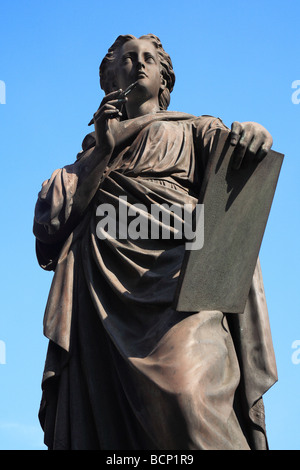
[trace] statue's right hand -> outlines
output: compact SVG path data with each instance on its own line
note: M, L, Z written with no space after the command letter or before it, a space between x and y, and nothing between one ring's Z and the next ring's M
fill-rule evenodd
M94 122L96 142L96 146L103 151L104 150L107 154L113 151L115 145L114 132L114 128L117 126L118 120L122 115L120 109L124 104L127 100L127 98L118 98L123 90L118 90L110 93L105 96L102 101L98 109L93 117Z

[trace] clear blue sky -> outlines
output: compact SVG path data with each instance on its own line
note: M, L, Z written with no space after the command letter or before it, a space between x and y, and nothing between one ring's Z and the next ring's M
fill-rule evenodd
M89 128L87 124L103 97L98 82L98 66L108 48L119 34L131 33L137 36L151 32L159 36L172 58L176 76L176 84L172 96L170 110L219 116L229 127L232 121L258 121L270 131L274 139L274 149L286 155L260 254L280 381L265 396L267 430L271 449L300 449L299 423L300 419L300 351L292 348L293 343L300 340L299 264L299 181L300 167L299 150L300 104L292 103L292 82L300 80L299 59L300 31L299 27L300 3L295 1L261 0L244 1L156 0L149 2L131 0L110 2L99 0L0 0L0 79L5 85L5 97L0 95L1 217L0 373L0 449L43 449L43 437L37 417L41 394L40 387L47 345L42 333L42 319L52 275L41 270L36 262L32 229L34 206L42 181L49 177L53 170L73 161Z

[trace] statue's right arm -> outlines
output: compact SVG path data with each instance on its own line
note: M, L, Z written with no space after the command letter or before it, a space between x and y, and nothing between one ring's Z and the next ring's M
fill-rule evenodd
M37 239L42 243L51 244L61 243L66 239L82 219L102 180L105 171L114 149L114 130L117 124L116 118L121 116L119 108L126 101L118 99L121 90L117 90L106 95L100 105L93 118L95 129L95 145L83 152L80 158L73 164L55 171L49 180L45 181L39 194L35 212L33 232Z
M70 234L82 219L101 182L112 152L106 149L102 149L97 145L82 153L81 158L74 163L66 166L53 172L49 180L45 181L39 194L35 209L33 232L37 239L42 242L48 244L53 244L64 241Z

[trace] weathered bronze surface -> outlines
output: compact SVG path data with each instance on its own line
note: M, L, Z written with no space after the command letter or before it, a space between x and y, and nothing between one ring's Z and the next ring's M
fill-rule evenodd
M35 207L34 224L37 257L41 267L54 273L44 317L44 333L49 341L42 384L43 392L39 415L48 449L163 450L204 450L267 449L262 396L278 380L260 265L257 260L244 312L241 316L210 307L200 311L179 311L174 308L174 298L185 253L185 238L154 236L143 237L130 230L124 238L124 229L136 227L148 218L150 211L164 204L169 223L157 222L161 235L166 228L172 229L180 218L171 208L195 207L203 187L208 219L222 218L221 235L227 230L223 196L220 206L214 198L205 198L214 193L209 184L220 184L218 172L205 181L204 177L220 133L225 133L234 149L233 162L236 173L233 179L224 173L226 190L230 187L227 212L232 211L235 203L243 194L244 175L243 166L248 158L261 160L270 150L273 138L260 124L234 122L230 131L219 118L167 111L175 78L171 60L156 36L148 35L138 39L129 35L118 37L100 65L100 84L106 94L93 117L94 130L83 139L82 148L74 162L56 170L43 184ZM138 207L139 219L124 223L120 201L129 213ZM217 265L216 256L210 268L211 257L207 255L205 269L213 275ZM245 292L244 279L238 279L238 292ZM120 222L116 236L110 231L113 222ZM126 96L121 92L137 81L135 88ZM225 295L223 286L216 294L217 299Z

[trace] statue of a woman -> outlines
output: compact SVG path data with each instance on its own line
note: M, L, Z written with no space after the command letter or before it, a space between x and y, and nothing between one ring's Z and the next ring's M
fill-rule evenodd
M226 129L231 135L231 143L236 146L235 165L237 170L246 154L252 158L262 158L272 146L272 137L262 126L254 123L233 123L231 131L218 118L167 111L175 78L170 58L155 35L136 37L128 35L118 37L101 63L100 80L105 96L93 119L95 131L87 135L75 162L55 171L43 184L36 206L34 224L38 260L43 269L55 271L44 318L44 330L49 342L44 374L40 419L45 435L45 444L52 449L266 449L262 395L276 380L276 370L260 268L257 263L245 313L232 316L221 311L177 312L172 305L185 248L184 237L144 237L106 233L101 220L108 215L102 208L112 207L118 220L122 206L129 214L138 207L145 214L154 205L176 206L196 205L205 168L218 128ZM136 81L135 86L127 96L121 92Z

